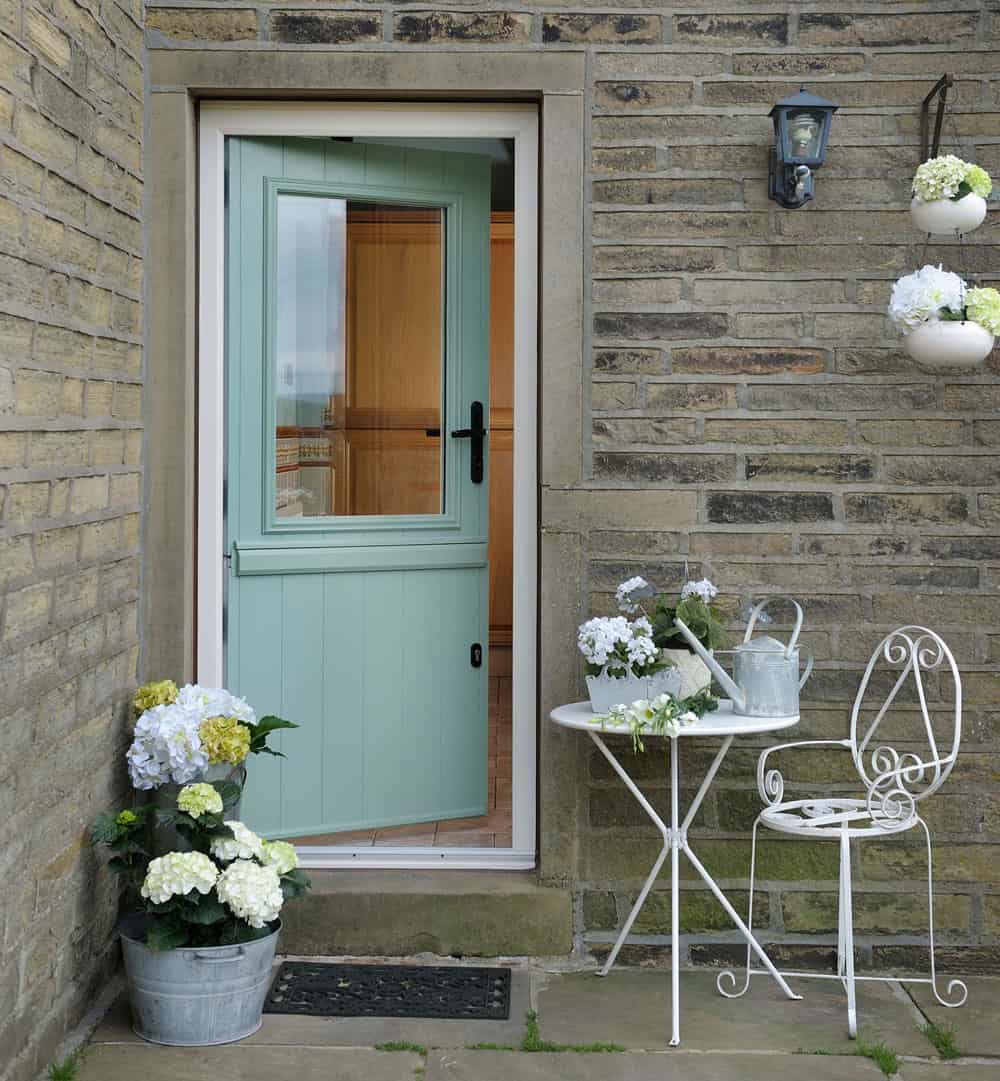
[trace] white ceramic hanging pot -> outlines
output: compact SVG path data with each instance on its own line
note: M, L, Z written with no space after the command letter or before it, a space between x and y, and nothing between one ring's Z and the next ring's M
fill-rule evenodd
M977 228L985 219L987 211L986 200L973 192L956 201L945 199L925 202L913 197L910 208L913 225L922 233L941 235L965 234Z
M912 331L904 337L904 345L911 358L921 365L931 369L957 369L973 367L981 363L990 353L994 344L994 336L977 322L967 321L934 321L925 323Z

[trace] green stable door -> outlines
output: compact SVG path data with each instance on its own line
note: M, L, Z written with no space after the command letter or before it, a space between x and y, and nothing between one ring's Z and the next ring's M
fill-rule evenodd
M264 713L276 713L302 725L275 741L287 758L253 758L243 813L249 826L269 837L324 839L336 832L485 814L487 798L488 499L487 472L490 162L478 156L334 139L233 137L227 141L227 426L226 543L230 559L226 619L226 684Z

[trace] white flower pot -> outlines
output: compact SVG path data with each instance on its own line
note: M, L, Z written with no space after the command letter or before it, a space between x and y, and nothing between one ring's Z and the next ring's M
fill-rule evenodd
M690 651L682 649L663 649L663 656L671 661L675 670L679 672L681 681L678 693L679 698L685 698L690 697L709 686L711 682L711 672L702 659L696 654Z
M592 711L596 714L606 714L614 707L620 705L629 705L637 700L654 698L663 693L678 695L682 680L680 675L675 668L666 668L650 676L638 676L631 674L617 678L605 673L595 676L587 676L586 679Z
M984 221L987 211L986 201L980 196L974 193L970 193L956 201L945 199L925 202L914 197L911 203L911 218L916 228L923 233L942 235L964 234L972 231Z
M979 324L971 321L931 321L918 327L905 336L904 343L907 353L919 364L933 370L966 369L978 365L988 356L994 346L994 336Z

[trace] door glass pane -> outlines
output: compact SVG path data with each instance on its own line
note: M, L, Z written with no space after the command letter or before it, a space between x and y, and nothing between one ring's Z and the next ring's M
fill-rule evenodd
M444 510L442 416L444 381L444 212L441 208L368 203L333 198L287 194L278 196L276 314L276 514L281 517L442 514Z

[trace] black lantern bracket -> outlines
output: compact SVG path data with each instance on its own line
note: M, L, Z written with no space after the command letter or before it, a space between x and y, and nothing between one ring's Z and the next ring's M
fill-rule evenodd
M812 199L815 193L814 170L823 165L830 131L832 115L838 108L837 104L812 94L803 85L798 93L776 103L769 113L774 125L775 142L769 153L769 198L787 209L799 208Z

